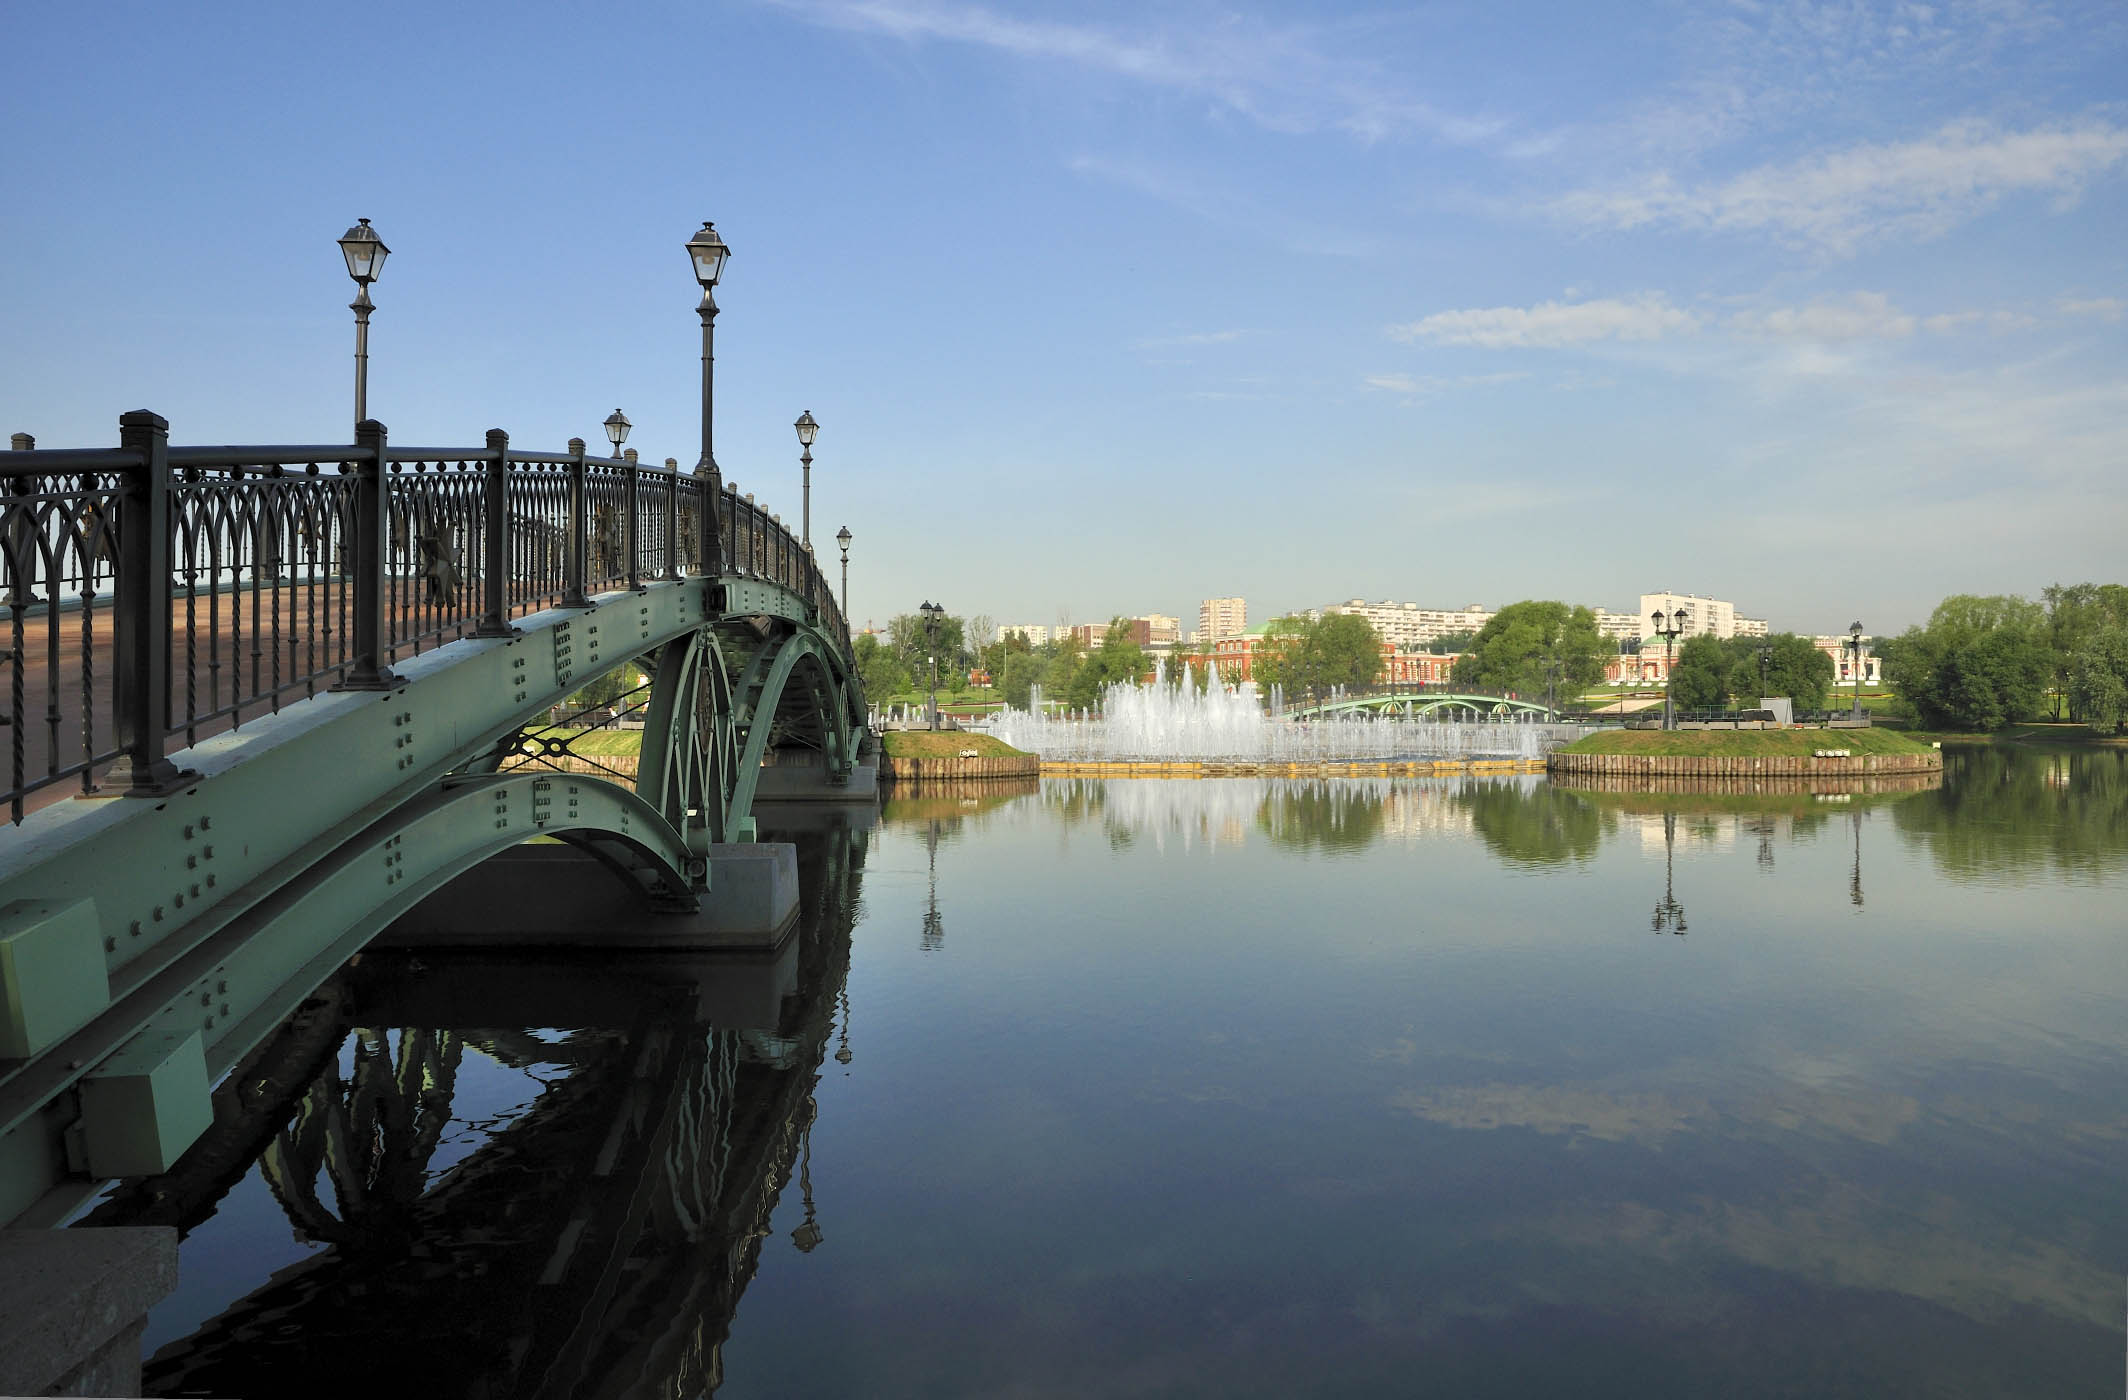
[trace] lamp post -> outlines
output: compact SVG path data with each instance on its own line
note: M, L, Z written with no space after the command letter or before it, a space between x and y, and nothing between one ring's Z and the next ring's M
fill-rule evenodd
M603 427L607 437L614 450L613 455L617 457L621 455L622 447L633 425L618 408L604 422Z
M369 295L369 284L378 278L390 251L371 227L368 218L362 218L338 240L350 276L358 285L357 298L349 304L356 317L356 353L355 422L366 421L367 337L372 302Z
M939 726L939 716L937 702L937 629L939 620L945 612L942 606L926 600L919 608L924 617L930 668L928 727L935 732Z
M1663 728L1669 730L1676 728L1672 700L1674 684L1673 667L1675 639L1683 632L1687 618L1686 610L1678 608L1673 617L1659 608L1650 615L1654 634L1663 637L1666 643L1665 685Z
M730 250L708 220L686 244L697 280L704 292L698 308L702 329L701 452L694 472L710 475L716 488L721 491L721 481L713 454L713 342L714 322L718 309L712 294Z
M853 537L847 526L842 526L836 537L841 550L841 608L846 634L852 631L847 599L847 584L849 549Z
M1860 662L1863 632L1863 624L1858 620L1851 623L1847 647L1850 652L1850 663L1854 686L1853 719L1859 722L1862 717L1861 694L1861 680L1862 670Z
M818 425L808 410L803 412L794 425L797 435L802 447L802 525L801 540L809 549L810 543L810 508L809 504L811 455L810 448L817 436Z

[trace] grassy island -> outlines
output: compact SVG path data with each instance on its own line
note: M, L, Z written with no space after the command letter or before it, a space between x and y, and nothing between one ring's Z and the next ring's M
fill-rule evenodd
M989 735L959 731L887 730L881 737L886 756L892 759L930 759L957 758L970 749L980 758L1031 756Z
M1732 757L1809 757L1818 751L1844 749L1855 755L1914 755L1932 752L1930 745L1891 729L1873 727L1854 729L1678 730L1606 730L1587 736L1557 751L1566 754Z

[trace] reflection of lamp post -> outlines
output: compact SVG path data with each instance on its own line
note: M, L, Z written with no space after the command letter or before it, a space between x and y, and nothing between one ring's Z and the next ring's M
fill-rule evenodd
M810 1150L810 1130L817 1115L817 1102L809 1097L807 1101L806 1121L803 1130L801 1156L801 1180L804 1214L804 1221L792 1231L793 1244L801 1252L809 1253L823 1241L824 1233L816 1220L809 1170Z
M1675 899L1672 890L1672 869L1676 820L1675 812L1665 811L1664 818L1666 857L1665 895L1655 908L1651 923L1651 931L1659 933L1667 931L1677 935L1684 935L1687 931L1685 912Z
M942 919L937 905L936 882L936 853L940 827L936 818L930 820L927 835L929 875L927 912L924 917L921 947L924 952L938 951L943 945Z
M944 614L944 608L927 600L919 607L924 616L930 667L928 726L934 732L939 728L939 717L937 701L937 630L939 620Z
M852 632L847 599L847 584L849 549L853 536L846 525L840 528L836 537L841 550L841 609L846 632Z
M818 425L808 410L803 412L794 426L802 447L802 541L809 549L810 541L810 467L812 459L810 449L817 436Z
M362 218L338 240L350 277L358 283L358 296L349 306L357 316L355 422L366 421L367 333L372 305L369 294L369 284L378 278L390 251L371 227L367 218Z
M1859 909L1864 906L1864 895L1862 887L1860 869L1860 829L1862 812L1859 807L1850 812L1854 835L1854 852L1850 883L1850 902Z
M1860 663L1863 632L1863 624L1858 620L1851 623L1849 639L1846 646L1850 653L1851 672L1854 683L1854 695L1853 718L1858 722L1862 717L1861 692L1862 669Z
M1687 617L1686 611L1679 607L1672 618L1659 608L1651 616L1654 634L1663 637L1666 643L1665 682L1663 728L1667 730L1674 729L1675 725L1672 697L1674 686L1674 641L1684 630Z

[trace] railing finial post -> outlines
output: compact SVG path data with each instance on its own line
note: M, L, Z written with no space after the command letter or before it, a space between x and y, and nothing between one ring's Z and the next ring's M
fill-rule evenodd
M635 449L628 449L622 454L626 464L624 471L624 525L622 546L626 557L625 588L632 592L642 592L639 552L640 472L638 455Z
M387 430L383 424L366 418L356 425L351 565L354 612L351 663L337 690L379 690L393 688L402 682L385 664L387 645L385 607L386 542L389 536L389 493L385 484Z
M490 429L486 435L486 444L493 457L486 463L483 530L483 612L474 635L486 637L511 635L514 630L507 621L507 578L509 562L507 482L509 434L502 429Z
M571 438L567 445L572 458L567 467L568 535L566 551L566 585L561 607L588 607L592 604L587 591L587 559L589 543L587 489L586 445L582 438Z
M682 566L679 558L678 499L681 479L677 459L668 457L664 463L667 476L665 499L666 505L664 525L664 554L666 565L663 575L665 579L677 581L682 575Z
M140 454L141 466L124 471L117 520L115 702L115 739L121 752L108 779L128 796L158 796L175 789L195 775L180 771L163 753L171 706L171 491L167 421L155 413L138 409L120 416L122 447Z

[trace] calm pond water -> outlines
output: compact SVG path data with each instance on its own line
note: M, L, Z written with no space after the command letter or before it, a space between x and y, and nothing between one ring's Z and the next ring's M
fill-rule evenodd
M1051 781L1026 791L897 798L872 832L801 835L810 902L786 964L734 970L367 957L329 987L281 1063L300 1067L219 1169L116 1196L97 1216L187 1223L179 1290L150 1320L150 1393L678 1396L2119 1395L2128 1338L2128 754L1989 751L1952 757L1940 788L1836 797L1596 793L1526 780Z

